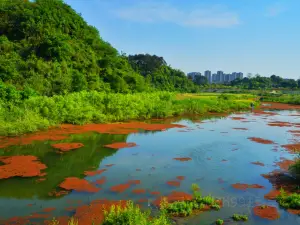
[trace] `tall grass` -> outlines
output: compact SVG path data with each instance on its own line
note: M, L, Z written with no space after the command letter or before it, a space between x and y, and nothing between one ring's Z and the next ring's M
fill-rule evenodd
M295 104L299 105L300 103L300 95L298 94L288 94L272 95L271 94L269 95L264 96L264 101L275 102L291 104Z
M50 97L43 96L30 98L17 105L8 105L0 101L0 135L17 135L38 130L47 128L47 127L64 123L76 124L97 123L101 123L139 119L160 118L185 114L202 114L208 112L225 112L248 109L251 100L231 97L218 97L213 99L191 98L177 99L175 93L165 92L144 93L130 94L104 93L93 91L89 92L83 91L62 96L62 95Z
M105 211L105 217L104 221L101 225L117 225L115 224L130 225L169 225L171 224L169 219L165 213L161 212L161 214L157 217L151 218L150 215L151 211L142 212L139 207L134 205L132 201L128 201L126 207L122 210L120 206L114 207L116 206L112 206L109 211Z

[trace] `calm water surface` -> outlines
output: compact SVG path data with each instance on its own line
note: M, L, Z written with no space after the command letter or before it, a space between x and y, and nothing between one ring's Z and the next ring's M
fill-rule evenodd
M252 214L252 207L257 203L272 205L277 207L277 202L264 199L264 195L272 189L272 185L260 175L272 171L277 168L274 162L279 161L281 156L290 159L295 157L280 147L278 153L272 150L275 145L293 143L295 137L287 131L298 128L282 127L271 127L266 124L272 121L279 121L300 122L300 118L288 115L296 113L291 111L279 111L279 115L273 116L258 116L251 113L232 115L226 118L217 118L198 123L185 119L175 122L187 126L187 129L177 128L161 132L142 133L127 135L115 135L92 133L70 136L70 138L63 141L54 141L38 142L25 146L13 146L6 149L0 149L0 155L36 155L48 168L45 182L36 183L37 178L16 178L0 180L0 219L6 219L16 216L26 216L35 212L42 212L43 208L54 207L53 216L71 215L75 212L64 210L71 206L68 200L81 200L85 205L96 199L131 199L137 202L140 198L147 198L149 203L144 204L145 208L155 208L151 203L156 197L148 192L153 191L158 191L163 195L167 195L173 190L191 193L191 184L196 183L200 186L203 195L211 194L224 200L224 206L220 211L206 212L185 220L181 220L179 224L198 224L209 225L219 218L226 220L234 213L243 213L249 215L248 225L270 224L275 225L284 224L293 225L300 224L300 216L292 215L279 208L280 219L273 221L263 220ZM105 176L107 180L98 193L81 193L73 191L68 195L56 198L51 197L47 194L57 187L65 178L74 176L84 178L92 182ZM84 147L60 156L52 150L51 144L61 142L82 142ZM111 192L109 187L135 179L142 181L140 185L134 185L123 193L117 194ZM116 150L104 148L103 145L115 142L126 142L136 142L137 147ZM235 183L258 184L265 186L265 189L251 189L246 191L236 190L231 187ZM103 169L108 164L116 164L100 175L84 177L83 172L93 167ZM277 143L273 145L266 145L253 142L247 139L249 137L258 137L271 140ZM176 180L176 176L186 176L179 187L167 186L166 181ZM133 194L132 189L142 188L147 190L147 194ZM176 157L192 157L191 161L183 162L172 160ZM232 120L233 116L245 117L248 122ZM264 167L250 164L257 161L264 162ZM248 130L236 130L232 128L247 128ZM240 224L235 222L230 222L226 224ZM188 132L178 132L184 130Z

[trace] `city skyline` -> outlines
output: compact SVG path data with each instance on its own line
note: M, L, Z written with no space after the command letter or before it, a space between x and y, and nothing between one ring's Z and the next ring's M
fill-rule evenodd
M209 70L205 70L203 74L200 72L191 72L187 73L187 77L188 77L193 80L195 80L195 77L198 76L202 76L206 77L209 83L228 83L238 78L241 79L243 79L243 75L245 75L241 72L224 73L224 71L220 70L215 73L211 74L213 73Z
M148 53L154 55L162 56L168 64L187 73L191 71L197 71L200 63L213 71L221 70L228 71L241 71L245 74L249 72L262 75L275 74L284 77L298 79L300 75L299 69L300 47L299 43L300 31L296 28L300 21L298 10L300 6L300 0L267 0L263 1L255 0L231 1L217 0L213 1L207 0L200 1L196 0L185 1L161 0L149 0L145 1L133 0L115 0L111 1L105 0L101 1L97 0L81 1L63 0L81 14L88 23L98 29L102 38L116 48L120 52L124 52L129 55Z

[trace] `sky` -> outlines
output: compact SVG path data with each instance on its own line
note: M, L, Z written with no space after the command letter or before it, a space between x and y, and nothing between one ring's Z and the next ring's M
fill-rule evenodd
M101 37L119 51L128 54L148 53L164 57L167 63L175 68L180 69L186 73L191 72L203 72L208 69L214 72L221 70L226 73L239 72L257 74L268 76L275 74L287 78L300 79L300 0L173 0L65 0L65 2L82 15L87 22L98 29Z

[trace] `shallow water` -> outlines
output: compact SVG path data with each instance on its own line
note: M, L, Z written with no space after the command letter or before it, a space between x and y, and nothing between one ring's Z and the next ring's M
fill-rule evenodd
M94 133L76 134L65 140L40 142L23 146L12 146L5 149L0 149L0 155L33 155L38 157L43 164L47 165L45 181L37 183L37 178L13 178L0 180L0 219L7 219L17 216L26 216L33 213L41 213L44 208L55 207L50 216L74 215L74 211L67 211L66 208L77 205L71 204L69 200L80 200L83 204L87 204L96 199L131 199L137 202L141 199L147 199L143 206L147 208L155 208L151 203L157 196L151 195L150 191L158 191L163 195L167 195L173 190L191 193L191 185L196 182L204 195L211 194L216 197L224 199L224 207L219 211L205 212L193 217L179 221L180 224L198 224L209 225L219 218L226 220L235 213L243 213L249 215L248 225L273 224L287 224L291 225L300 224L300 216L290 214L279 208L280 216L279 220L271 221L259 218L252 213L252 209L257 203L270 205L278 207L276 201L267 200L263 197L272 189L272 185L260 175L273 171L278 168L274 162L279 161L281 156L291 160L295 157L279 146L292 143L296 137L286 131L300 129L293 127L278 127L268 126L267 122L278 121L285 121L299 124L300 118L295 116L288 116L297 113L293 111L278 111L279 115L272 116L260 115L249 113L234 115L224 118L205 120L201 123L183 119L175 123L186 125L188 128L175 128L160 132L152 132L123 135L115 135ZM73 191L69 195L58 197L51 197L47 194L52 191L67 177L80 177L92 182L98 180L104 176L107 180L101 187L100 191L96 193L85 193ZM54 152L50 144L63 142L79 142L85 144L82 148L60 155ZM128 182L128 180L140 180L141 184L133 185L122 193L114 193L109 190L112 186ZM102 146L115 142L126 142L136 142L136 147L113 150ZM265 189L250 189L246 191L233 189L231 185L235 183L256 184L264 185ZM251 141L247 137L257 137L272 140L276 144L262 144ZM100 175L90 176L83 176L84 171L99 169L108 169ZM165 183L169 181L179 181L176 176L185 176L184 180L180 182L180 187L172 187ZM193 160L184 162L173 160L177 157L189 157ZM139 194L131 193L135 189L146 189L147 193ZM266 166L261 166L250 164L257 161L262 162ZM243 120L234 120L230 117L244 117L247 122ZM272 151L273 147L279 145L278 152ZM249 130L236 130L232 128L246 128ZM240 224L229 221L225 224ZM105 167L109 164L115 164L110 167Z

